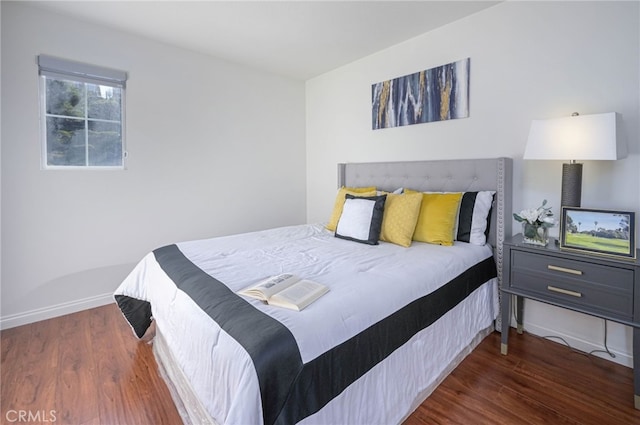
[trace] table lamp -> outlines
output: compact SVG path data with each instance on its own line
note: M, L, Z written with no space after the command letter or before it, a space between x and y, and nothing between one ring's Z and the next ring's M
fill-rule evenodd
M531 126L523 158L527 160L566 160L570 162L563 164L561 199L561 207L580 207L581 202L582 182L582 164L575 161L582 160L618 160L627 156L626 145L619 135L620 115L614 112L589 115L581 115L574 113L569 117L545 120L533 120Z

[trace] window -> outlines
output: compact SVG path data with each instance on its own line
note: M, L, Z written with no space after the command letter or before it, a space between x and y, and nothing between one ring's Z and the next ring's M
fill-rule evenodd
M45 169L93 168L108 169L123 169L125 156L124 143L124 105L126 72L40 55L38 59L40 83L41 121L42 145L42 164Z

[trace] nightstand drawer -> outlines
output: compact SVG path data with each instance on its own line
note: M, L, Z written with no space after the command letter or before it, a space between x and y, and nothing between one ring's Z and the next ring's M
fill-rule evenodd
M633 297L634 273L632 269L628 269L528 252L512 250L510 286L536 294L543 298L580 308L585 308L596 311L625 320L631 320L633 316Z

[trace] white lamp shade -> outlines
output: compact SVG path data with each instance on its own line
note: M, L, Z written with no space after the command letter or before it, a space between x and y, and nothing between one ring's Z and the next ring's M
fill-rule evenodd
M531 127L523 159L542 160L614 160L621 159L627 156L627 147L618 130L620 122L619 113L608 113L588 115L580 115L556 119L532 121Z

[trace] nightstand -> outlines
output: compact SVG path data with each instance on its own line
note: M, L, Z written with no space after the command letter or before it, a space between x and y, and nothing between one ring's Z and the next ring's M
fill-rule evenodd
M511 316L512 295L516 295L516 321L518 333L522 333L524 300L526 298L569 309L633 327L634 405L636 409L640 409L640 251L636 260L619 259L614 257L590 255L561 250L555 244L553 240L545 247L524 244L520 234L504 241L502 300L501 308L502 318L501 351L506 356L508 348L508 333Z

